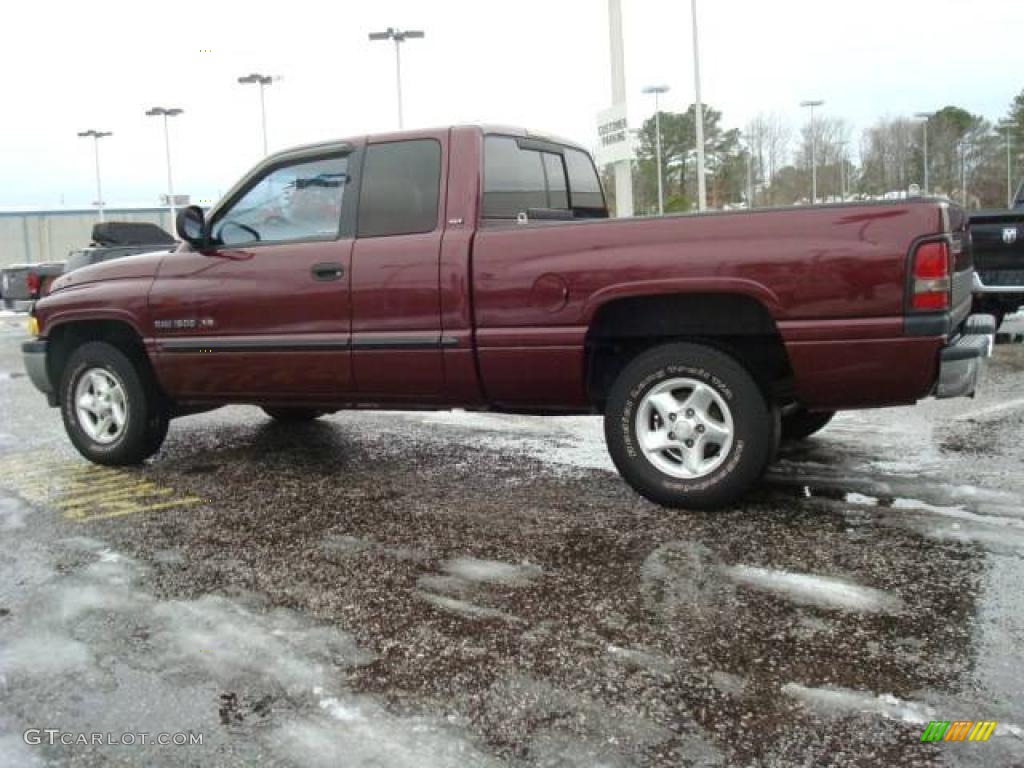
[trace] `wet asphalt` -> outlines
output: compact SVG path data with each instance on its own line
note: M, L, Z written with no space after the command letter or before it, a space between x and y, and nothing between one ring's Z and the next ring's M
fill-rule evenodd
M610 470L598 418L525 418L479 414L342 412L305 426L275 425L256 408L232 407L175 421L163 450L142 468L96 469L72 452L59 418L21 373L22 320L0 316L0 766L221 765L337 766L896 766L1024 765L1024 504L1024 344L999 345L977 398L842 415L817 437L785 448L764 482L737 507L714 513L669 512L639 498ZM988 742L920 742L930 720L997 721ZM102 743L49 744L28 728L103 735ZM149 744L161 732L202 737L202 745Z

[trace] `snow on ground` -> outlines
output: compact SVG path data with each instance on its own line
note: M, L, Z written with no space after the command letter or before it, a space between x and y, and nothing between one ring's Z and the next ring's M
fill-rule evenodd
M60 712L61 728L67 731L120 733L126 730L151 732L198 731L206 735L202 753L183 747L172 756L177 762L212 753L208 749L231 750L241 765L269 759L312 766L348 765L435 768L493 765L494 761L478 749L464 723L433 715L392 715L374 697L352 693L340 680L338 669L370 663L375 657L359 647L349 634L286 609L272 608L256 595L206 595L193 600L161 601L140 585L146 566L92 539L78 537L54 543L79 565L62 569L38 547L11 546L0 576L20 573L21 581L0 583L0 600L24 621L0 622L0 765L30 765L32 755L19 747L13 733L51 721L54 712ZM257 726L243 745L221 726L230 721L235 728ZM168 752L134 756L147 764L167 764ZM67 697L67 681L73 677L78 694ZM262 721L272 707L274 720ZM217 700L223 702L218 726Z
M467 581L514 586L520 586L529 583L541 574L542 570L539 566L527 563L521 564L511 564L498 561L477 559L469 557L461 557L450 560L443 564L443 570L449 574Z
M782 693L797 699L810 708L823 713L844 714L852 711L877 714L887 718L909 723L927 723L936 717L935 712L932 708L922 704L903 700L890 694L875 695L871 693L836 687L809 687L793 682L781 686Z
M524 454L555 467L616 471L605 446L602 417L598 416L539 417L454 410L419 414L393 414L428 424L444 425L462 430L483 447L513 455Z
M799 603L843 610L870 613L898 613L902 607L899 599L881 590L858 585L852 582L835 578L741 565L725 567L724 572L739 585L774 593Z

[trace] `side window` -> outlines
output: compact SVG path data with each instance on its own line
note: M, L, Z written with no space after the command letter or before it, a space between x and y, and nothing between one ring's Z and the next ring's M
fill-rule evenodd
M484 159L483 217L487 219L513 219L532 208L543 209L568 210L570 206L569 196L571 179L568 183L566 165L561 153L521 148L515 138L501 136L489 136L485 138Z
M558 209L568 209L569 205L565 166L561 156L557 154L545 152L541 153L547 184L547 208Z
M348 155L302 162L276 168L265 175L213 223L211 234L215 242L230 245L314 239L332 239L338 236L345 188L348 178Z
M567 148L564 154L572 197L572 205L574 209L585 209L592 215L607 215L606 205L599 178L594 165L588 155L578 150Z
M426 139L375 144L368 147L363 169L358 216L358 237L371 237L429 232L437 227L441 165L441 146L436 140Z

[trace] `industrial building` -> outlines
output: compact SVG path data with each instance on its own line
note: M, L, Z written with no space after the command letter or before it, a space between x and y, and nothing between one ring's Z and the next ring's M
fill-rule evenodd
M24 209L0 209L0 268L17 263L33 263L64 260L70 251L89 245L93 225L98 221L96 208L80 208ZM105 207L104 214L107 221L143 222L155 223L169 232L174 232L168 207L154 206Z

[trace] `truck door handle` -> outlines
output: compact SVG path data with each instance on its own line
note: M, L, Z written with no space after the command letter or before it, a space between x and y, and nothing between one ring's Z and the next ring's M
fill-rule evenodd
M335 263L319 263L312 266L311 271L314 280L321 281L331 281L340 279L344 274L344 269L341 264Z

